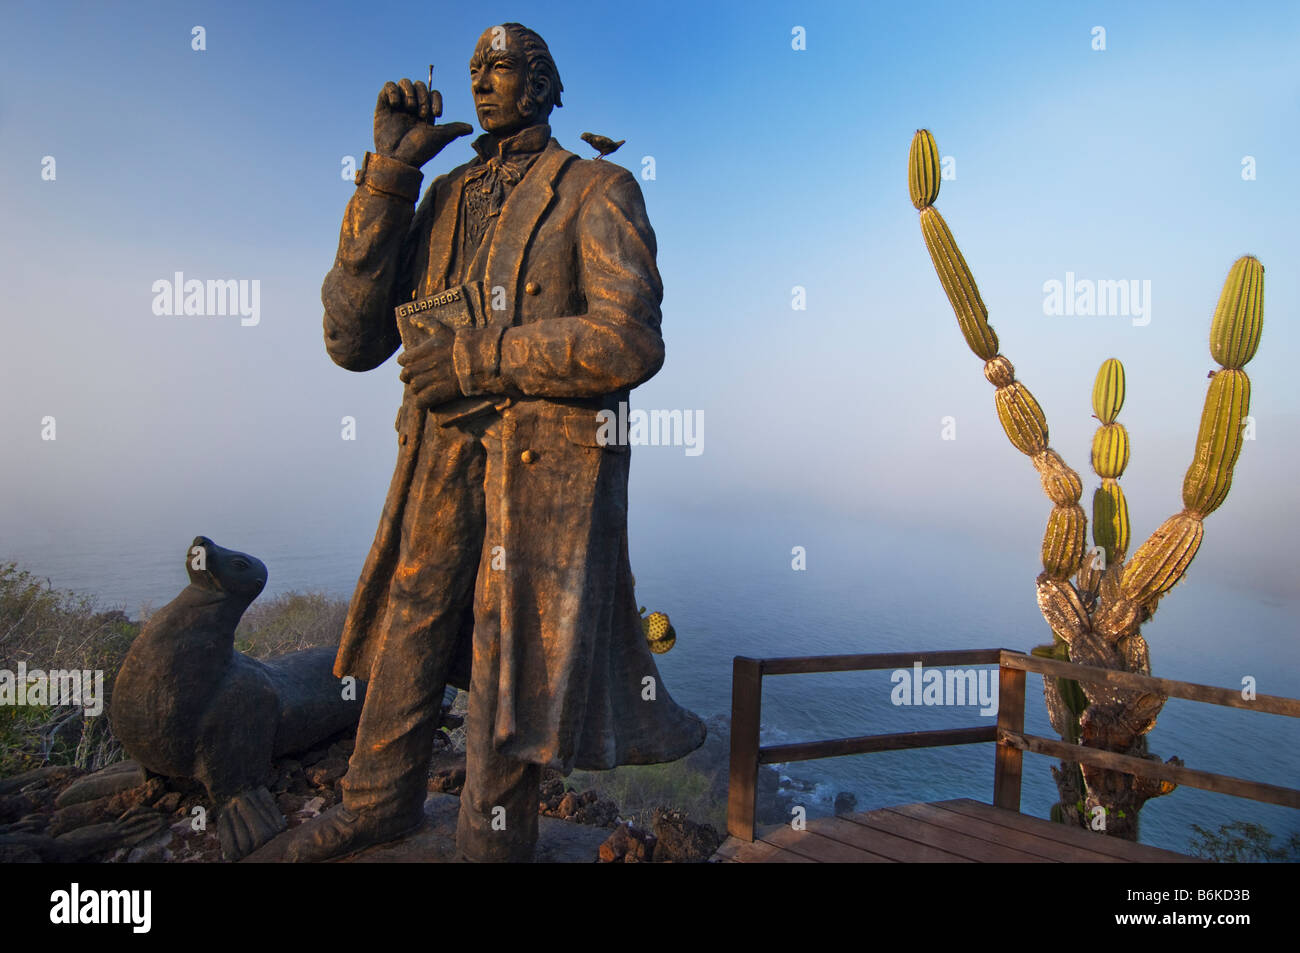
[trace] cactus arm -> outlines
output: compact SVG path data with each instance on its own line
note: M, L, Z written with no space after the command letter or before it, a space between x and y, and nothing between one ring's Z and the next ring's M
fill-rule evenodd
M1184 480L1182 495L1184 509L1167 520L1136 551L1123 570L1115 609L1106 613L1103 628L1107 637L1121 639L1153 614L1160 599L1181 580L1203 540L1205 518L1225 501L1242 444L1242 429L1250 405L1250 382L1244 368L1258 348L1262 327L1263 305L1263 267L1253 256L1243 256L1233 264L1222 290L1211 328L1210 353L1220 365L1208 385L1194 456Z
M1121 568L1129 545L1130 525L1126 499L1118 481L1129 460L1129 440L1126 428L1115 420L1125 400L1126 383L1123 365L1117 358L1109 358L1100 366L1093 389L1092 406L1100 424L1094 435L1091 458L1093 470L1102 479L1093 496L1093 550L1079 571L1077 582L1088 603L1095 602L1103 574L1112 567Z
M1043 568L1052 579L1067 581L1083 562L1086 539L1086 515L1078 503L1083 487L1078 476L1048 444L1049 431L1044 413L1027 387L1015 379L1012 363L998 352L998 337L987 321L987 312L972 274L944 219L932 204L939 194L939 153L931 132L921 129L914 135L909 154L909 193L920 214L921 229L930 256L968 346L985 362L984 375L995 388L995 404L999 420L1012 445L1029 457L1040 474L1043 489L1054 504L1047 525L1042 548Z

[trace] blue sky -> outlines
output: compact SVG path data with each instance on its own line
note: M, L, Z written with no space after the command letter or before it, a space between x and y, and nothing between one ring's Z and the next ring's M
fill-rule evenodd
M641 447L633 469L633 506L765 512L816 509L1018 540L1032 557L1049 507L1032 468L1001 435L978 360L967 352L927 256L906 190L906 155L913 130L929 127L957 169L937 201L972 267L1007 355L1047 412L1054 447L1089 481L1090 387L1101 360L1117 355L1127 366L1133 459L1124 478L1139 539L1176 510L1205 394L1209 321L1227 268L1241 253L1257 254L1267 269L1265 330L1250 371L1258 438L1245 446L1230 500L1211 518L1196 569L1293 596L1300 413L1295 161L1300 152L1300 10L1293 3L1221 4L875 4L860 3L448 4L8 4L0 44L0 195L4 346L0 351L1 554L17 557L40 532L109 522L174 524L181 543L199 525L292 524L304 508L378 511L394 462L392 421L401 393L395 362L362 376L332 366L321 343L319 292L352 185L341 178L342 161L370 149L373 102L384 81L435 71L448 119L473 121L466 62L482 28L517 19L546 37L566 87L553 135L584 157L586 130L628 140L614 159L639 173L650 155L657 175L641 184L660 245L667 364L634 398L637 406L703 410L706 452ZM180 270L188 277L260 280L261 319L155 316L151 284ZM1151 321L1043 315L1043 282L1077 278L1151 281ZM471 155L465 139L426 166L426 181ZM341 416L357 417L358 440L339 440ZM941 441L941 417L956 417L958 440ZM42 441L40 420L56 417L58 441ZM791 310L792 287L806 289L807 310ZM190 48L195 24L206 28L206 50ZM1242 157L1254 156L1257 179L1242 180ZM1092 49L1093 27L1106 28L1106 50ZM806 50L791 49L793 27L806 30ZM55 157L57 178L42 179L43 157Z

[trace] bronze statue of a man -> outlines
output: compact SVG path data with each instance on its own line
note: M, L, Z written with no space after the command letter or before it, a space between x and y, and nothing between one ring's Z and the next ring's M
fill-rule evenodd
M467 768L456 837L461 854L474 861L529 860L536 841L541 768L600 769L677 759L703 743L704 724L671 700L644 640L632 589L626 525L629 448L601 440L599 410L613 410L664 361L655 240L636 178L612 162L579 159L551 138L548 117L564 88L544 40L512 22L483 32L469 63L474 102L484 134L474 141L475 159L435 179L416 208L424 164L471 126L439 123L441 95L409 80L384 85L375 112L375 152L367 156L343 220L337 258L323 285L325 343L333 361L352 371L381 366L400 346L405 395L397 420L398 460L377 533L351 604L334 671L369 681L342 805L301 829L285 856L299 860L325 859L403 835L421 822L429 760L445 684L468 687Z

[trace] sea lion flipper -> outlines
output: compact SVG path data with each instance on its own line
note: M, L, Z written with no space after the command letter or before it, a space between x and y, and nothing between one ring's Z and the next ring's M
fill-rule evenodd
M218 819L218 834L224 856L229 860L238 860L255 850L286 829L287 823L266 787L257 787L242 792L232 797L222 809Z

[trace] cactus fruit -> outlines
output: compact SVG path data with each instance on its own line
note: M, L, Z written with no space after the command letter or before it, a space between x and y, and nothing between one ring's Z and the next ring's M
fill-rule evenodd
M1128 434L1123 424L1113 423L1105 423L1096 430L1092 447L1092 467L1097 474L1104 478L1116 479L1121 475L1129 462L1130 454L1130 446Z
M643 632L652 652L656 654L662 654L668 651L675 645L676 639L675 630L670 623L668 616L664 613L656 611L641 619Z
M967 264L941 215L932 207L924 207L920 216L923 236L942 285L948 297L968 346L983 360L988 361L998 354L998 338L987 322L987 311Z
M1125 375L1122 363L1114 358L1109 358L1101 365L1095 381L1092 397L1092 406L1097 417L1106 425L1114 422L1123 404L1125 396Z
M1124 570L1121 583L1124 598L1131 603L1144 604L1160 597L1177 583L1192 560L1203 538L1204 530L1202 519L1185 511L1167 519L1135 553Z
M918 210L931 206L938 196L940 185L940 159L934 138L928 130L918 130L913 137L909 153L909 190L912 202Z
M1032 457L1048 447L1048 429L1044 414L1032 394L1022 383L1017 381L995 390L995 402L998 417L1011 443L1023 453Z
M642 619L643 630L646 638L650 641L659 641L666 636L670 627L670 621L666 614L657 611Z
M1122 489L1114 479L1105 479L1095 492L1093 499L1093 539L1095 544L1104 550L1107 567L1121 560L1129 545L1130 525L1126 499Z
M1253 256L1243 256L1234 263L1225 282L1213 318L1210 336L1210 350L1213 357L1222 367L1232 370L1239 370L1253 358L1259 343L1262 325L1264 268Z
M1226 497L1231 484L1234 466L1241 450L1244 419L1249 412L1250 382L1244 370L1230 369L1217 372L1209 384L1199 431L1194 461L1187 471L1183 487L1183 502L1188 511L1203 517L1216 510Z

